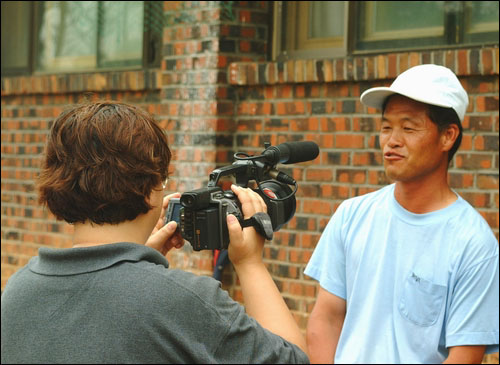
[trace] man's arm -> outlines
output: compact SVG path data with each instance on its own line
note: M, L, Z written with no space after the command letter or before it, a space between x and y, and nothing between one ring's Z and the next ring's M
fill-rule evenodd
M334 295L320 287L315 305L310 315L307 330L307 341L311 363L333 363L336 350L346 313L346 301L343 299Z
M227 219L230 242L228 249L228 254L238 276L241 285L243 297L247 314L253 317L263 327L296 345L307 354L307 347L306 342L298 326L262 260L264 240L252 227L241 229L241 225L233 215L229 215ZM267 207L261 197L250 189L239 188L233 185L233 190L242 204L242 210L246 219L258 212L265 212Z
M447 364L479 364L482 362L486 347L487 346L456 346L450 348L448 358L442 363Z

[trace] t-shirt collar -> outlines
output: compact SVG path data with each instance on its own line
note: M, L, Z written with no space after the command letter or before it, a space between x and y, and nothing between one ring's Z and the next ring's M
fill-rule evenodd
M127 242L118 242L120 243L107 244L95 246L61 249L56 249L44 247L39 249L39 255L31 259L28 265L29 269L36 273L44 275L54 275L59 276L80 274L104 269L123 261L136 262L145 260L157 264L162 265L168 268L169 264L165 257L157 251L152 248L139 244Z

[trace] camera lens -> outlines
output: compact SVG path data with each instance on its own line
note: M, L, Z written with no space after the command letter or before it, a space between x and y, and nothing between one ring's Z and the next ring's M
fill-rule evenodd
M274 231L278 230L292 218L296 209L296 201L295 197L292 193L292 190L286 185L273 180L268 180L261 183L260 187L262 194L259 190L260 195L264 194L265 198L270 199L268 202L273 202L268 205L268 213L273 221L273 227ZM283 199L288 197L286 200L274 201L272 199Z

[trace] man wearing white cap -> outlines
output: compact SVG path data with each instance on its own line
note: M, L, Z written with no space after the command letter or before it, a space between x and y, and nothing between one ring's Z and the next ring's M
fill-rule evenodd
M445 67L428 64L414 67L404 72L388 87L378 87L367 90L360 96L363 104L382 110L380 141L386 174L394 183L372 193L346 200L340 206L325 229L305 272L320 283L317 300L309 320L307 336L311 362L364 363L480 363L485 353L498 352L499 334L499 274L498 243L486 221L463 199L449 187L447 179L448 166L461 141L463 120L468 104L468 96L454 73Z

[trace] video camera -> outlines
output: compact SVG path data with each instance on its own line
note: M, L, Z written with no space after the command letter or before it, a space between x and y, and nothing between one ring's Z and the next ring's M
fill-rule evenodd
M265 143L265 149L261 155L251 156L240 151L234 155L236 161L231 165L216 169L210 174L207 187L183 193L180 198L171 199L168 206L165 222L175 220L184 239L190 242L195 251L206 250L227 249L229 242L229 235L226 220L228 213L236 216L243 227L253 226L257 232L269 240L272 239L273 233L277 231L293 217L296 207L295 194L298 188L296 181L291 177L275 169L277 163L291 164L315 159L319 153L319 148L316 143L308 141L288 142L275 146ZM262 197L267 207L267 213L258 213L249 219L244 220L239 200L231 190L224 191L217 184L221 176L234 175L237 186L247 187L250 180L257 182L257 189L253 189ZM288 185L296 186L293 191Z

